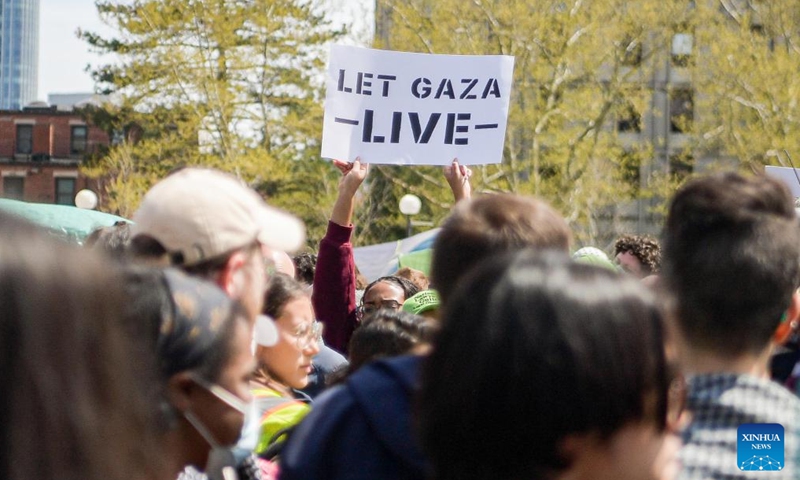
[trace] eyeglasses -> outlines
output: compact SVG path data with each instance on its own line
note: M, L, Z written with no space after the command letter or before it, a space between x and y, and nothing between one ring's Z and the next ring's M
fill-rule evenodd
M363 316L371 314L380 309L385 309L398 311L402 306L402 304L394 300L386 300L378 303L363 303L359 306L360 314Z
M322 341L323 324L318 321L313 321L315 322L305 324L299 327L295 331L293 334L296 340L296 345L299 349L304 350L310 347L315 340L319 345Z

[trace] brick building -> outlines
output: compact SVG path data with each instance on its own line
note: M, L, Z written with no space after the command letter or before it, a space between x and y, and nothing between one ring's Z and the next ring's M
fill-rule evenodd
M0 110L0 174L2 178L0 193L2 197L42 203L52 203L73 205L76 192L84 188L96 190L94 182L79 173L79 166L86 155L109 143L108 135L100 129L87 123L79 114L72 110L65 111L42 103L31 105L20 110Z

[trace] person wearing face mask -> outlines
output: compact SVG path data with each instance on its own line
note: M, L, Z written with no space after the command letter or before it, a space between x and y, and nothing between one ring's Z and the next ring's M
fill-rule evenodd
M160 440L167 459L167 470L162 477L186 480L207 477L213 480L245 480L262 478L255 457L235 458L233 449L240 436L252 398L248 384L256 364L251 351L252 332L246 310L238 301L232 300L213 284L190 277L174 269L158 270L131 267L126 271L125 284L129 299L125 315L128 327L137 338L143 339L150 351L155 353L157 382L152 382L153 391L143 393L160 404L162 433ZM271 339L260 338L262 343L275 342L274 334Z
M287 431L297 424L308 413L310 400L298 391L307 385L312 368L312 358L319 353L322 333L322 324L316 321L309 293L299 282L284 274L276 274L270 281L265 297L264 314L273 319L278 331L277 342L270 346L260 338L256 329L256 356L258 364L251 386L251 391L259 414L257 420L260 424L258 441L254 451L263 457L272 458L277 454ZM245 431L252 430L246 427Z

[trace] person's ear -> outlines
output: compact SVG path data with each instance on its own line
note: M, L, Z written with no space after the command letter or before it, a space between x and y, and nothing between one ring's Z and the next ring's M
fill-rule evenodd
M600 448L602 442L596 433L573 433L565 436L558 440L557 447L557 454L565 465L561 477L564 478L591 478L591 470L597 468Z
M797 331L800 320L800 294L796 290L791 298L791 301L789 306L785 313L785 318L777 328L773 336L773 342L779 345L783 344L790 338L791 334Z
M244 290L246 282L245 271L247 261L247 257L245 253L241 251L237 251L230 257L223 268L218 275L217 282L218 286L230 297L235 298L239 298Z
M192 404L192 395L197 386L196 382L192 379L189 372L179 372L169 378L167 382L166 396L169 402L177 411L181 412L190 411Z

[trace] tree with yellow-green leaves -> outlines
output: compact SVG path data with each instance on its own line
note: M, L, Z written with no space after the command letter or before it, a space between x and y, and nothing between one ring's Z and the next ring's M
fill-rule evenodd
M784 0L468 0L376 0L376 47L402 51L450 54L499 54L515 56L514 81L502 164L474 168L473 189L477 194L504 191L539 195L567 216L579 243L606 247L619 232L631 230L630 205L638 206L638 218L649 217L648 233L657 232L658 212L686 174L728 159L741 168L758 170L763 163L778 164L776 153L786 148L800 165L798 119L800 10ZM101 15L119 34L108 40L86 32L81 35L98 50L116 54L120 60L94 71L100 88L120 95L114 106L92 113L111 131L123 133L108 153L91 164L90 171L107 180L106 206L129 215L145 188L172 168L186 164L205 164L236 172L267 195L271 202L291 209L308 223L312 246L323 231L336 190L337 172L318 157L322 119L322 43L338 37L311 2L301 0L96 0ZM356 212L356 244L393 240L403 236L405 222L396 205L402 195L413 192L424 199L420 220L440 221L453 205L446 182L439 168L374 166ZM690 40L686 52L676 55L676 33ZM691 94L685 99L675 95L674 76ZM670 130L680 131L681 145L672 144Z
M651 158L653 145L627 142L616 125L625 120L632 129L639 129L651 97L652 74L669 50L671 36L686 13L685 2L607 0L475 1L379 0L377 46L427 53L468 54L499 54L515 56L515 72L503 164L477 168L472 188L478 192L507 191L544 197L568 218L580 243L608 242L610 233L599 224L613 218L615 206L647 193L640 188L639 169ZM393 168L386 181L399 191L411 190L432 204L447 207L447 189L440 173L416 167L411 172ZM432 215L438 218L446 214L446 208L438 208Z
M760 171L764 164L780 165L787 161L781 152L785 149L792 155L795 167L800 166L800 45L800 9L796 3L779 0L740 1L721 0L713 2L698 2L692 19L697 38L696 61L692 67L692 81L698 91L695 145L702 157L735 159L747 170Z
M99 124L114 134L116 140L107 153L91 161L85 171L104 180L106 208L130 216L147 188L174 168L186 165L206 165L233 172L267 195L273 204L290 207L309 222L311 241L319 237L336 191L336 173L318 158L322 120L322 75L327 53L324 46L344 33L328 23L318 2L299 0L96 0L96 5L102 19L116 31L111 39L87 31L78 34L97 51L111 54L111 62L92 71L100 91L111 95L112 103L87 113Z
M579 243L603 246L620 231L615 218L619 205L639 204L639 215L651 216L650 232L658 231L658 212L663 211L666 200L690 173L720 167L760 171L762 164L780 164L777 153L787 149L800 167L800 75L800 11L795 3L776 0L616 1L581 0L507 1L479 0L467 1L379 0L377 44L392 49L436 53L515 55L515 79L503 165L480 168L474 185L479 192L508 191L538 195L552 203L569 219ZM398 174L392 188L402 191L415 184L425 186L414 193L433 196L420 172L409 175ZM680 146L671 138L679 131ZM689 93L682 100L680 89ZM634 137L622 130L641 134Z

